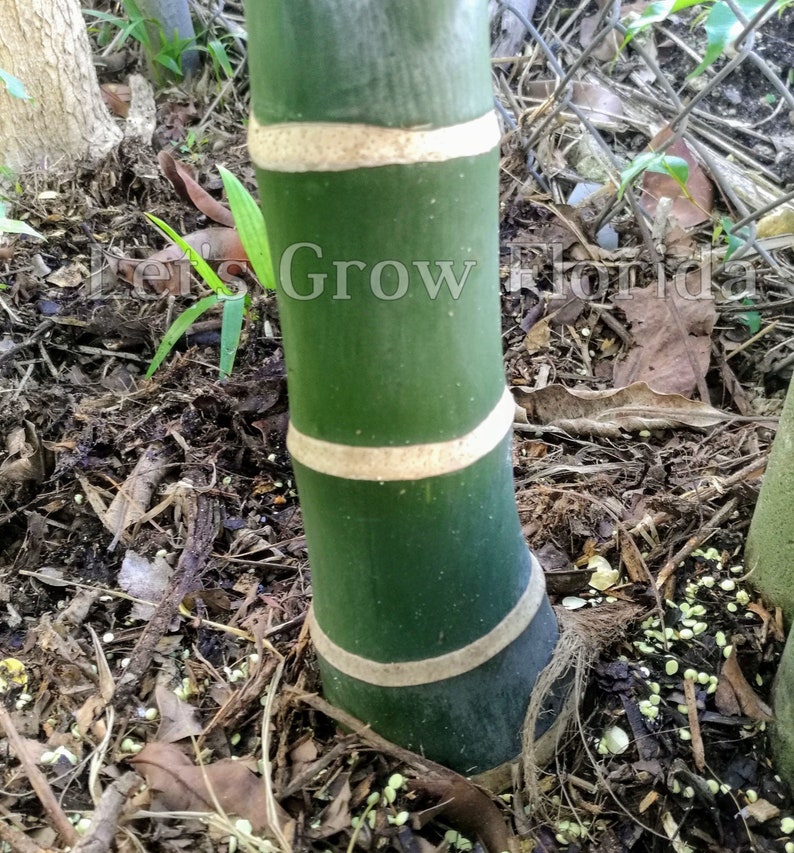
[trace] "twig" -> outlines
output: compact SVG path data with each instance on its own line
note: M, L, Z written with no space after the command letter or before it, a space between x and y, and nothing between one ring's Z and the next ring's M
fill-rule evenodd
M672 557L667 561L658 574L656 582L656 589L662 589L676 571L678 566L685 559L720 527L723 522L731 515L738 503L737 498L732 498L727 503L717 510L709 520L694 536L690 537L682 548ZM665 592L665 598L670 596Z
M693 755L693 760L698 771L702 773L705 768L705 753L701 730L698 717L696 701L695 683L693 679L684 677L684 691L686 700L689 728L691 735L691 740Z
M50 319L44 319L36 328L27 339L15 345L5 352L0 355L0 365L13 358L20 352L33 345L54 326L54 322Z
M10 747L22 765L33 789L41 804L51 820L56 830L68 845L73 846L79 840L79 836L58 802L48 781L32 757L25 741L17 731L11 718L3 703L0 701L0 726L4 731Z
M91 819L91 829L88 835L82 838L73 848L72 853L107 853L113 844L121 812L131 792L142 784L141 778L137 773L130 771L114 782L105 789Z
M186 541L173 576L163 597L130 654L130 662L118 684L116 695L117 707L124 707L151 663L155 648L167 631L173 619L179 612L180 605L186 594L193 588L210 554L216 533L214 519L214 501L201 491L206 484L204 473L197 468L188 473L194 488L185 495L183 511L187 518L187 530Z
M0 820L0 840L9 846L14 853L54 853L49 848L46 850L38 845L33 841L23 832L15 826L8 822L7 812L4 808L0 814L4 815Z

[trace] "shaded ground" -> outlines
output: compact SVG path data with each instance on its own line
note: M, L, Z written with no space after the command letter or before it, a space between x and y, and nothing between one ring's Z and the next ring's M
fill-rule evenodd
M142 375L170 320L195 297L132 290L111 256L147 257L162 244L141 213L153 212L185 234L211 223L177 196L151 148L130 142L100 168L67 180L56 174L23 176L16 212L47 236L47 243L19 238L1 260L0 417L7 448L0 462L0 649L10 687L0 803L11 850L54 846L58 815L29 774L37 765L54 800L75 823L98 808L94 823L118 824L120 850L351 849L422 851L482 845L489 849L784 851L794 804L775 774L767 744L768 699L783 635L780 617L744 583L742 547L791 364L792 246L778 233L746 262L756 274L754 290L739 300L730 272L716 263L707 316L689 300L658 299L669 340L657 339L618 299L620 265L638 262L634 286L656 285L659 270L712 250L712 221L683 230L655 219L649 226L667 247L660 260L651 257L631 211L623 204L612 223L621 236L618 250L599 246L594 235L611 198L577 208L564 200L585 175L581 127L559 114L542 140L531 140L535 104L525 85L547 77L541 50L530 45L531 62L506 69L504 106L520 128L505 140L503 170L503 326L507 376L527 417L518 419L514 459L518 503L525 534L543 563L554 603L599 641L583 653L578 710L550 763L536 775L517 767L496 797L365 732L342 734L343 716L323 704L304 620L311 592L310 570L285 442L287 398L275 300L252 284L255 301L231 379L217 380L219 318L207 315L149 382ZM210 112L218 85L205 81L190 91L159 94L156 145L195 165L198 182L220 198L219 163L254 187L240 127L245 92L233 86ZM732 103L728 145L746 146L782 196L794 147L788 107L758 102L767 91L749 71L704 101L722 119ZM637 154L649 140L628 108L642 105L641 63L633 53L610 72L602 59L584 63L598 91L594 113L616 92L628 112L597 123L617 155ZM790 68L790 11L762 39L784 80ZM657 37L657 60L679 86L693 64L664 33ZM270 841L251 839L233 822L184 815L218 810L214 797ZM544 39L579 24L540 7L535 19ZM627 397L585 402L555 385L599 391L625 387ZM718 182L711 217L744 216ZM666 368L688 388L637 388ZM130 796L121 816L98 793L115 785ZM699 52L698 33L677 19L669 31ZM139 794L125 773L134 765L150 786ZM570 63L580 48L572 37L560 60ZM603 289L593 263L608 271ZM620 86L635 86L636 105ZM705 113L697 127L717 127Z

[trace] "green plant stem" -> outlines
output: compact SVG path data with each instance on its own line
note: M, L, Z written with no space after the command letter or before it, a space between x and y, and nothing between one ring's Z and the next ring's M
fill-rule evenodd
M543 592L542 571L524 546L515 506L511 460L511 399L504 397L498 288L498 134L471 152L471 130L452 134L463 153L408 156L420 129L441 129L493 117L486 5L478 0L417 0L361 7L342 0L262 0L247 7L253 112L249 144L255 164L274 263L289 387L291 422L289 437L311 562L314 602L313 633L327 697L389 738L467 773L491 767L518 754L523 717L537 673L548 661L557 639L556 619ZM406 145L386 158L378 142L384 128L408 129ZM345 162L326 164L338 136L344 141L364 131ZM428 287L427 274L436 281L445 265L462 288ZM478 449L458 458L452 448L471 440ZM286 146L278 141L294 128L304 135ZM520 628L514 636L506 631L511 612ZM500 426L486 429L495 410Z

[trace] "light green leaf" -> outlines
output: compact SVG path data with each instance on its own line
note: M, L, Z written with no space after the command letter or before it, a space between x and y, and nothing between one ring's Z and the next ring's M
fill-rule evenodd
M663 152L651 152L642 153L635 157L620 174L620 182L618 194L618 199L622 198L626 188L632 182L642 173L647 171L670 174L684 190L688 175L689 165L683 158L672 155L667 155Z
M242 292L231 296L224 296L218 297L223 306L220 353L220 374L221 378L227 377L231 374L239 345L244 314L246 293Z
M44 240L47 239L41 234L26 223L19 220L11 219L0 217L0 233L7 233L24 234Z
M210 39L207 43L206 48L211 57L213 63L221 67L224 72L229 78L233 77L233 69L224 45L219 39Z
M218 295L233 295L231 290L225 285L215 272L201 256L178 234L164 222L152 214L146 212L145 216L167 237L184 251L194 269L206 284Z
M722 217L721 221L728 245L723 261L724 263L728 261L733 254L746 243L750 236L750 229L746 226L737 230L734 227L734 223L726 217Z
M705 28L707 36L707 48L703 59L696 69L688 75L688 79L696 77L717 60L741 33L745 26L736 16L728 4L724 0L720 0L713 5L705 22ZM749 20L761 9L766 0L741 0L736 5Z
M145 378L150 378L177 342L201 314L218 303L220 297L214 293L203 298L185 310L176 318L167 331L154 356L147 370Z
M635 35L647 29L654 23L666 20L672 14L695 5L701 4L702 0L658 0L649 5L640 16L629 23L626 28L626 33L622 47L626 45Z
M11 96L23 100L32 100L32 97L28 94L22 81L10 73L0 69L0 79Z
M265 288L274 289L275 281L265 222L260 207L237 177L223 167L218 166L220 172L234 220L240 239L259 282Z

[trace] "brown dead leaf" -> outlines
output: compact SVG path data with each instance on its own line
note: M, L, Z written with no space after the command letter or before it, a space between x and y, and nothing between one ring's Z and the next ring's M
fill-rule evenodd
M617 30L612 29L590 53L593 58L604 63L611 63L619 53L622 39ZM599 12L581 19L579 41L582 48L588 48L592 43L597 27L601 22L602 16Z
M759 698L743 674L735 654L731 654L722 664L720 684L724 678L730 685L733 690L742 713L747 717L754 720L768 722L773 719L771 708Z
M681 427L707 428L732 417L704 403L690 400L680 395L657 393L644 382L637 382L626 387L612 390L596 391L569 388L556 384L532 391L513 389L517 405L526 411L526 423L539 423L558 427L573 435L585 434L618 437L621 432Z
M229 227L234 227L234 220L230 210L226 205L218 201L199 185L195 178L195 173L192 167L187 164L177 161L167 150L161 150L158 155L158 160L162 173L173 185L178 194L183 200L191 202L194 206L211 219L220 224Z
M148 509L151 498L164 476L167 456L162 443L156 442L149 446L140 456L134 468L120 488L107 510L100 518L105 527L114 535L114 545L124 531L141 519Z
M630 297L616 302L630 323L632 335L636 345L627 355L615 363L613 381L616 386L624 386L643 380L658 393L680 394L688 398L703 379L710 363L711 336L716 316L715 304L711 295L710 281L701 281L701 270L694 270L660 288L657 284L631 290ZM684 341L673 313L676 308L685 336ZM701 375L696 377L693 372L693 362Z
M352 793L349 782L350 773L341 773L333 781L329 787L328 794L332 799L328 806L323 810L318 819L316 828L308 828L307 836L316 840L327 838L349 828L351 819L350 805Z
M513 849L515 838L508 830L500 810L486 794L463 776L449 771L449 776L444 778L433 777L408 779L409 790L419 791L437 800L436 805L417 814L416 819L421 826L441 814L467 835L478 837L490 853L499 853Z
M684 139L679 139L664 150L665 154L682 158L686 161L689 167L685 193L676 180L666 173L647 171L643 173L642 182L643 191L639 200L652 217L655 213L660 200L664 197L672 199L673 203L670 213L682 227L689 228L708 220L712 209L714 192L713 184L707 176ZM655 136L647 146L650 151L658 151L671 135L671 130L667 126Z
M46 452L39 439L37 428L34 423L25 420L22 426L13 428L7 433L5 442L7 455L0 466L0 482L5 481L9 483L16 484L32 481L41 482L46 475L47 463Z
M581 82L572 82L572 103L580 108L597 127L617 127L624 114L623 105L620 98L604 87L596 84ZM553 80L530 81L525 88L526 96L531 100L542 102L551 97L557 87L557 82Z
M140 753L129 759L135 770L143 776L152 792L152 809L158 811L181 811L216 812L215 800L225 813L247 819L255 831L260 833L268 829L268 805L263 782L258 776L241 763L226 759L198 767L174 745L155 741L147 744ZM282 829L290 820L286 812L276 805Z
M621 559L626 569L626 572L630 580L635 583L647 583L649 576L648 571L639 548L634 539L628 532L620 529L618 537Z
M131 97L130 87L124 84L114 83L104 83L100 87L102 98L110 113L125 119L129 113Z
M550 343L550 330L548 318L542 318L531 326L524 340L524 345L528 353L532 354L549 347Z
M156 735L156 741L171 743L193 736L199 736L203 730L197 709L190 704L179 699L174 692L162 684L157 684L155 688L155 700L159 714L160 722Z

